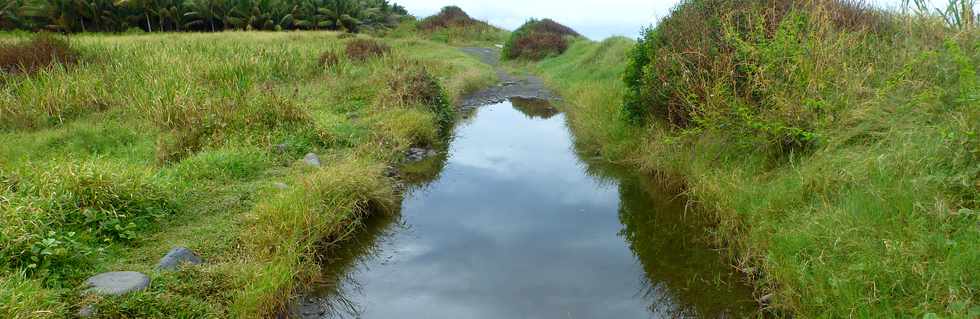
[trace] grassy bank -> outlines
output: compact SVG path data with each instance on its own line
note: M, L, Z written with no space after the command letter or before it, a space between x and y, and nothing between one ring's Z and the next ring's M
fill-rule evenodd
M580 144L610 161L627 162L645 171L683 176L697 205L715 213L717 225L708 234L757 285L757 296L766 296L771 313L804 317L940 317L963 318L980 316L980 278L975 268L980 262L980 136L980 94L977 75L980 53L977 30L946 26L939 17L860 11L877 17L890 28L877 35L864 28L831 27L810 33L791 28L819 26L819 12L796 11L794 20L760 35L728 33L729 48L743 48L736 57L765 100L747 100L737 91L724 91L726 83L737 83L725 74L695 74L710 68L690 68L691 55L677 54L663 43L696 38L697 28L669 34L675 38L657 40L666 30L654 29L644 43L650 51L634 51L635 41L615 37L601 42L578 41L565 54L530 65L566 98L570 124ZM647 80L648 92L682 92L676 105L624 105L626 63L640 53L664 65L641 70L641 76L675 71L662 82ZM665 22L704 26L701 21L724 22L693 14L710 12L713 1L690 1L684 12L671 15ZM696 111L684 113L685 126L661 114L679 110L682 105ZM714 44L692 40L689 44L710 46ZM737 28L718 28L719 35Z
M0 318L70 317L82 304L97 304L100 317L267 317L279 312L296 285L319 275L312 249L343 240L366 214L386 212L399 201L385 167L400 160L409 147L439 144L452 120L451 99L495 80L491 69L451 47L416 39L380 40L390 49L348 49L349 38L330 32L301 32L287 33L235 32L208 34L164 34L124 36L76 35L68 41L79 54L78 63L43 69L35 73L1 75L0 104ZM79 297L81 281L95 273L116 270L142 271L153 277L150 289L118 298ZM174 246L186 246L198 252L207 263L170 273L153 271L156 261ZM323 166L315 168L300 161L308 153L317 153ZM27 35L11 34L0 36L4 44L24 40Z

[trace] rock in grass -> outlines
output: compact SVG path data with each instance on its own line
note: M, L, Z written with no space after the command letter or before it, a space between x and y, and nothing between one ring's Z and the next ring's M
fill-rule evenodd
M286 184L281 182L275 182L277 183L273 183L273 187L280 190L284 190L289 188L290 187Z
M96 309L94 305L89 305L82 307L78 312L78 317L83 318L89 318L95 316L96 312Z
M85 291L101 295L120 296L132 292L144 290L150 285L150 279L147 275L137 272L125 271L123 272L112 272L104 273L88 278L85 282L86 285L91 287Z
M436 151L430 149L418 148L412 148L407 151L406 157L406 161L411 162L415 162L420 161L433 156L437 155Z
M90 305L86 306L81 308L83 309L78 309L78 317L81 318L91 318L95 316L95 306L93 305Z
M307 153L304 158L304 162L309 165L315 167L319 167L321 164L319 157L316 154L312 153Z
M176 270L180 264L187 263L194 265L203 263L203 260L190 249L183 247L176 247L166 254L159 262L156 268L159 270L164 270L169 271Z
M761 305L766 306L767 306L772 302L774 295L775 294L769 293L771 294L767 294L759 298L758 301Z

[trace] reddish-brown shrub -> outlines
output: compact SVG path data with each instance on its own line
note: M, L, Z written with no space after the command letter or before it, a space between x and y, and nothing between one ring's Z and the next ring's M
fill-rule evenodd
M376 40L370 39L355 39L348 42L346 46L346 54L349 59L356 61L364 61L369 59L386 55L391 51L391 48L387 45Z
M446 28L455 27L463 27L477 24L481 22L470 17L467 13L457 6L446 6L438 14L425 18L419 23L418 28L422 30L429 31Z
M331 50L332 51L326 51L321 54L318 60L321 67L329 68L339 64L340 60L339 56L336 52Z
M33 73L41 69L46 68L55 64L70 65L77 63L79 56L77 52L71 48L68 42L64 40L48 34L40 34L30 41L7 45L0 46L0 67L4 72L15 73Z
M519 58L533 60L539 60L549 56L559 55L565 52L570 44L569 38L580 36L577 32L570 28L549 19L539 20L532 19L513 32L511 36L505 44L503 51L504 58L509 59L515 59Z
M580 36L580 34L574 30L553 20L549 19L542 19L542 20L529 24L529 31L537 33L547 33L560 35L565 36Z
M533 60L539 60L549 56L558 55L564 52L569 46L568 40L563 36L557 34L545 33L532 33L514 40L511 48L507 52L510 59L519 58L517 57Z

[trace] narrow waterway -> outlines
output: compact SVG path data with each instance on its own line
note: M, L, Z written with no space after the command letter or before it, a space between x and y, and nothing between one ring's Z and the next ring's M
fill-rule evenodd
M564 116L546 103L516 100L478 108L458 126L447 153L421 164L422 180L407 193L399 215L373 220L366 231L327 266L333 282L323 285L318 293L304 297L301 318L611 318L744 317L756 309L749 290L718 254L696 240L705 232L699 218L685 213L683 199L646 178L585 160L578 156Z

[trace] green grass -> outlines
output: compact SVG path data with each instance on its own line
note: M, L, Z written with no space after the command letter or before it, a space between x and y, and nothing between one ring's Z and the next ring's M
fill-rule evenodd
M430 30L419 30L419 21L407 21L401 23L399 26L386 32L388 36L396 38L418 38L460 47L492 47L496 45L503 45L512 32L494 26L482 21L476 21L476 24L461 26L455 26Z
M312 249L344 240L367 214L384 213L397 199L383 168L400 160L409 147L443 144L448 106L463 93L494 82L493 70L451 47L420 39L380 39L393 48L387 55L356 62L343 57L333 66L318 65L321 52L341 52L346 41L333 32L227 32L212 34L75 35L68 41L82 54L78 65L46 69L31 75L1 75L0 102L0 304L0 318L67 317L86 304L96 304L102 317L266 317L281 312L292 293L318 275ZM149 290L119 298L80 296L80 284L87 276L110 270L143 271L154 279ZM188 246L206 258L207 264L173 273L154 272L155 262L174 246ZM419 79L435 97L418 96L413 87L391 84L406 79ZM323 168L309 168L299 160L308 152L320 154ZM24 34L0 35L0 42L15 42ZM290 186L283 191L272 186L278 181Z
M694 203L716 214L707 235L729 251L733 263L756 282L757 296L774 293L770 310L777 316L818 317L926 317L970 318L980 316L980 273L975 270L980 261L980 119L977 67L980 60L977 30L955 30L944 27L931 17L901 18L901 34L889 41L879 42L845 33L822 39L819 55L795 65L822 64L825 70L847 70L832 77L810 78L812 84L826 83L838 89L816 95L837 103L831 120L816 122L812 129L822 141L806 151L774 156L761 138L732 126L706 126L678 130L655 120L634 126L622 104L626 87L622 79L635 41L617 38L599 42L577 41L565 54L528 65L564 96L571 127L583 148L610 161L628 163L644 171L683 176ZM781 90L804 90L790 86ZM792 96L798 92L776 92Z

